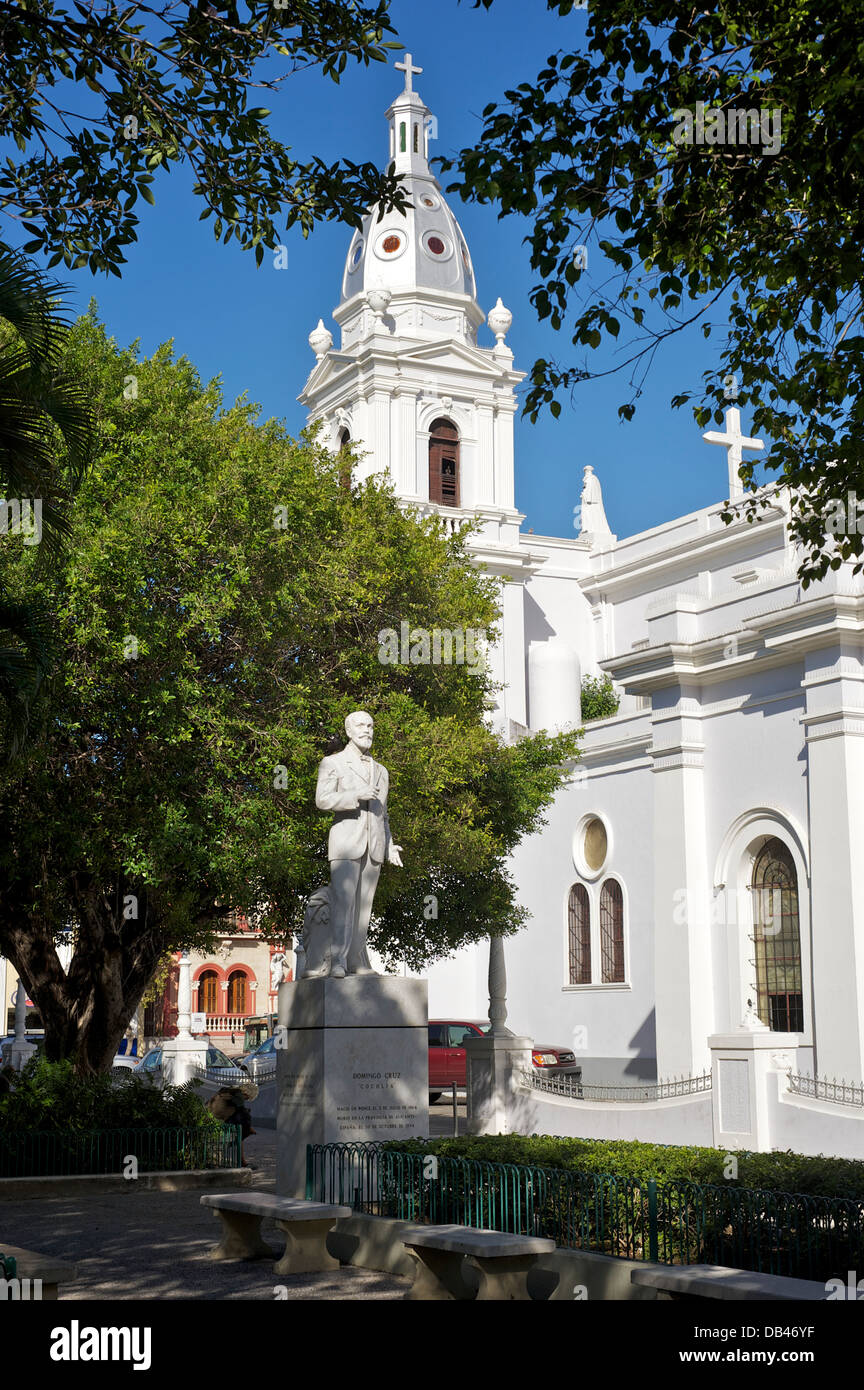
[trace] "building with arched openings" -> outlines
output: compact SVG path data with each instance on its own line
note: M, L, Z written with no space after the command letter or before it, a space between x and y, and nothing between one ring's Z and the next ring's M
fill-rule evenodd
M487 315L480 306L473 255L428 163L429 112L417 91L409 54L404 89L387 111L388 157L409 185L408 213L369 214L348 245L334 317L340 341L321 325L310 338L317 360L300 398L335 453L350 439L357 477L386 475L405 505L441 516L449 528L475 517L481 525L471 543L476 560L502 579L502 639L488 657L504 687L494 721L502 737L580 724L579 675L609 673L621 695L618 713L586 727L582 757L551 808L547 826L515 851L511 866L530 925L507 944L510 1025L518 1031L576 1048L587 1080L605 1084L702 1073L709 1064L709 1037L758 1027L777 1034L797 1071L862 1080L864 1067L864 585L847 564L802 591L784 492L768 487L758 519L747 523L737 471L744 450L762 447L742 434L739 409L729 405L725 430L704 439L727 450L728 476L718 470L718 503L621 540L611 530L599 480L585 459L579 533L559 538L525 533L514 496L514 420L521 373L505 340L513 317L499 300ZM487 1008L485 951L472 948L430 971L431 1014L482 1019ZM694 466L711 467L719 456L694 438Z

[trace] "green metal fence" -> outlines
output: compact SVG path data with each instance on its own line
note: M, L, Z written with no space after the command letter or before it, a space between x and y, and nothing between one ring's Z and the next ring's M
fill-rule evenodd
M118 1129L93 1131L42 1132L38 1131L0 1132L0 1178L122 1173L131 1171L130 1157L137 1159L137 1172L235 1168L241 1166L240 1126L224 1125L218 1131L184 1128Z
M355 1211L423 1223L450 1223L554 1238L558 1247L584 1249L612 1256L670 1264L706 1263L822 1281L864 1264L864 1202L782 1192L632 1178L389 1150L373 1145L330 1144L307 1147L307 1199L350 1204Z

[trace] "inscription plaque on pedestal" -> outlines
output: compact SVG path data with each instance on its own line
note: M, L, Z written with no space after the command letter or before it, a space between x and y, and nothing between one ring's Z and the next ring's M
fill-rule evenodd
M279 1021L283 1045L277 1049L277 1189L282 1195L305 1196L307 1144L356 1143L426 1136L428 1129L428 1015L426 982L393 976L364 975L341 979L321 978L284 984L279 991Z

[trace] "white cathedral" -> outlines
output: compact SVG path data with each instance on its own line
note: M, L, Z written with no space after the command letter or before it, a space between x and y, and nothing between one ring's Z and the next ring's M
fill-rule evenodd
M405 214L369 215L349 246L335 318L341 343L320 323L308 339L318 359L300 398L334 450L350 440L360 457L359 476L387 474L403 503L455 525L476 516L483 526L472 542L478 561L502 579L502 640L491 656L504 687L496 721L503 736L580 724L580 675L609 672L621 694L619 713L586 726L581 759L550 809L546 828L519 845L511 866L530 925L507 944L509 1024L539 1041L576 1048L585 1081L611 1085L672 1076L697 1077L709 1067L709 1038L750 1025L782 1035L798 1072L862 1081L864 1064L864 586L847 565L802 591L782 490L766 489L767 504L756 523L721 521L725 501L620 540L609 530L598 481L586 467L580 534L562 538L526 534L514 502L514 417L520 380L505 339L513 317L499 300L487 317L479 306L470 250L427 162L430 113L412 83L419 70L407 54L404 89L388 110L390 160L405 180L413 207ZM472 947L429 971L431 1016L483 1019L487 1011L487 951ZM742 496L737 473L742 449L762 446L743 437L734 406L722 432L705 438L728 449L730 499Z

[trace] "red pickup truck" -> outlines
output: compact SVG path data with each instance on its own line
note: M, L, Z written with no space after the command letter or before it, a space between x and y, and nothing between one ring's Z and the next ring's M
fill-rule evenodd
M467 1062L464 1041L467 1036L481 1036L489 1031L491 1025L486 1021L440 1019L429 1021L429 1103L436 1102L444 1090L456 1085L464 1089L467 1079ZM533 1065L545 1074L573 1074L581 1077L581 1069L572 1050L544 1044L535 1044L532 1053Z

